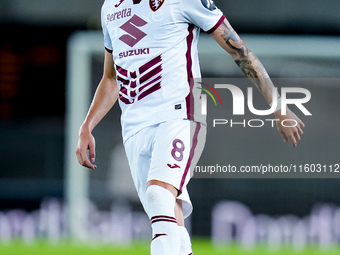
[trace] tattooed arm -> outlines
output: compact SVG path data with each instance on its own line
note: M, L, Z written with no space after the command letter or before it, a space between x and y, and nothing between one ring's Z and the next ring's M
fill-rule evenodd
M229 23L226 18L223 23L212 33L213 38L220 44L220 46L230 54L236 63L244 73L258 89L264 97L268 103L271 103L273 99L272 97L274 86L268 74L260 61L253 52L250 51ZM280 110L274 113L278 120L277 123L278 130L286 143L289 139L295 148L298 140L300 140L303 133L302 128L304 128L304 123L292 112L287 108L287 115L282 115ZM285 127L280 124L286 119L286 126L292 126L296 123L292 121L287 120L294 120L299 124L295 127Z
M268 103L272 103L272 91L274 87L270 79L268 74L262 64L252 51L250 51L226 19L224 21L212 34L214 38L220 45L224 49L231 55L235 62L240 68L243 72L252 82L256 86L266 99Z

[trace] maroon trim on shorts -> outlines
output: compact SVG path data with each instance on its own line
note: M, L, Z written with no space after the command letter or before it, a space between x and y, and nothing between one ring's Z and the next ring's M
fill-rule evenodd
M181 181L180 188L180 193L182 193L182 189L185 183L185 180L188 173L190 169L191 163L195 153L195 150L197 146L198 142L198 135L201 128L201 124L200 123L196 123L196 127L195 132L193 137L192 146L190 152L190 153L186 167Z

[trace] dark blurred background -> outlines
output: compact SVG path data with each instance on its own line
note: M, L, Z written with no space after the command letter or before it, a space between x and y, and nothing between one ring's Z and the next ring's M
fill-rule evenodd
M9 210L15 208L21 208L29 211L39 208L42 198L49 197L63 198L64 170L64 147L65 93L67 42L70 35L76 30L100 30L100 10L103 0L0 0L0 149L0 210ZM198 179L192 185L194 202L198 211L194 219L210 218L209 210L217 201L225 199L238 200L248 205L253 212L272 214L284 213L307 214L315 202L332 202L340 204L338 180L206 180ZM279 1L257 0L229 1L215 0L216 4L225 14L237 32L251 34L264 34L334 36L340 36L340 2L335 0L318 1L314 0L293 0ZM204 236L209 230L209 224L202 223L193 229L194 233ZM276 197L262 196L273 188L281 188L291 192L282 192ZM220 192L214 192L213 187L218 187Z

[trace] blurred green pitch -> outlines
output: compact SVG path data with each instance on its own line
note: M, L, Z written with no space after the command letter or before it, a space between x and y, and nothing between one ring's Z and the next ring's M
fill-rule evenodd
M39 242L29 245L18 242L13 242L9 244L0 244L0 255L59 255L73 255L77 254L86 255L132 255L149 255L149 243L147 242L134 244L128 247L116 247L109 245L83 245L65 244L51 245L44 242ZM289 248L283 249L276 251L272 251L267 248L263 248L259 247L251 251L245 250L238 246L234 245L227 247L223 247L216 249L212 246L209 240L205 239L195 239L193 242L194 254L199 255L220 255L224 254L237 255L285 255L289 254L306 255L331 255L340 254L340 247L324 250L320 250L320 248L314 248L310 247L303 251L295 251Z

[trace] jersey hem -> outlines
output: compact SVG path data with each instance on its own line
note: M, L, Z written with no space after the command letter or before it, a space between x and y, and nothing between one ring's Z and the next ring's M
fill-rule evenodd
M180 119L194 122L206 127L208 125L205 122L196 120L190 119L186 117L180 118L182 117L178 117L169 119L165 120L162 120L154 122L151 122L147 125L142 127L131 134L130 134L126 136L123 135L123 144L124 144L132 137L138 133L142 130L151 126L159 125L160 124L168 121L172 121Z

